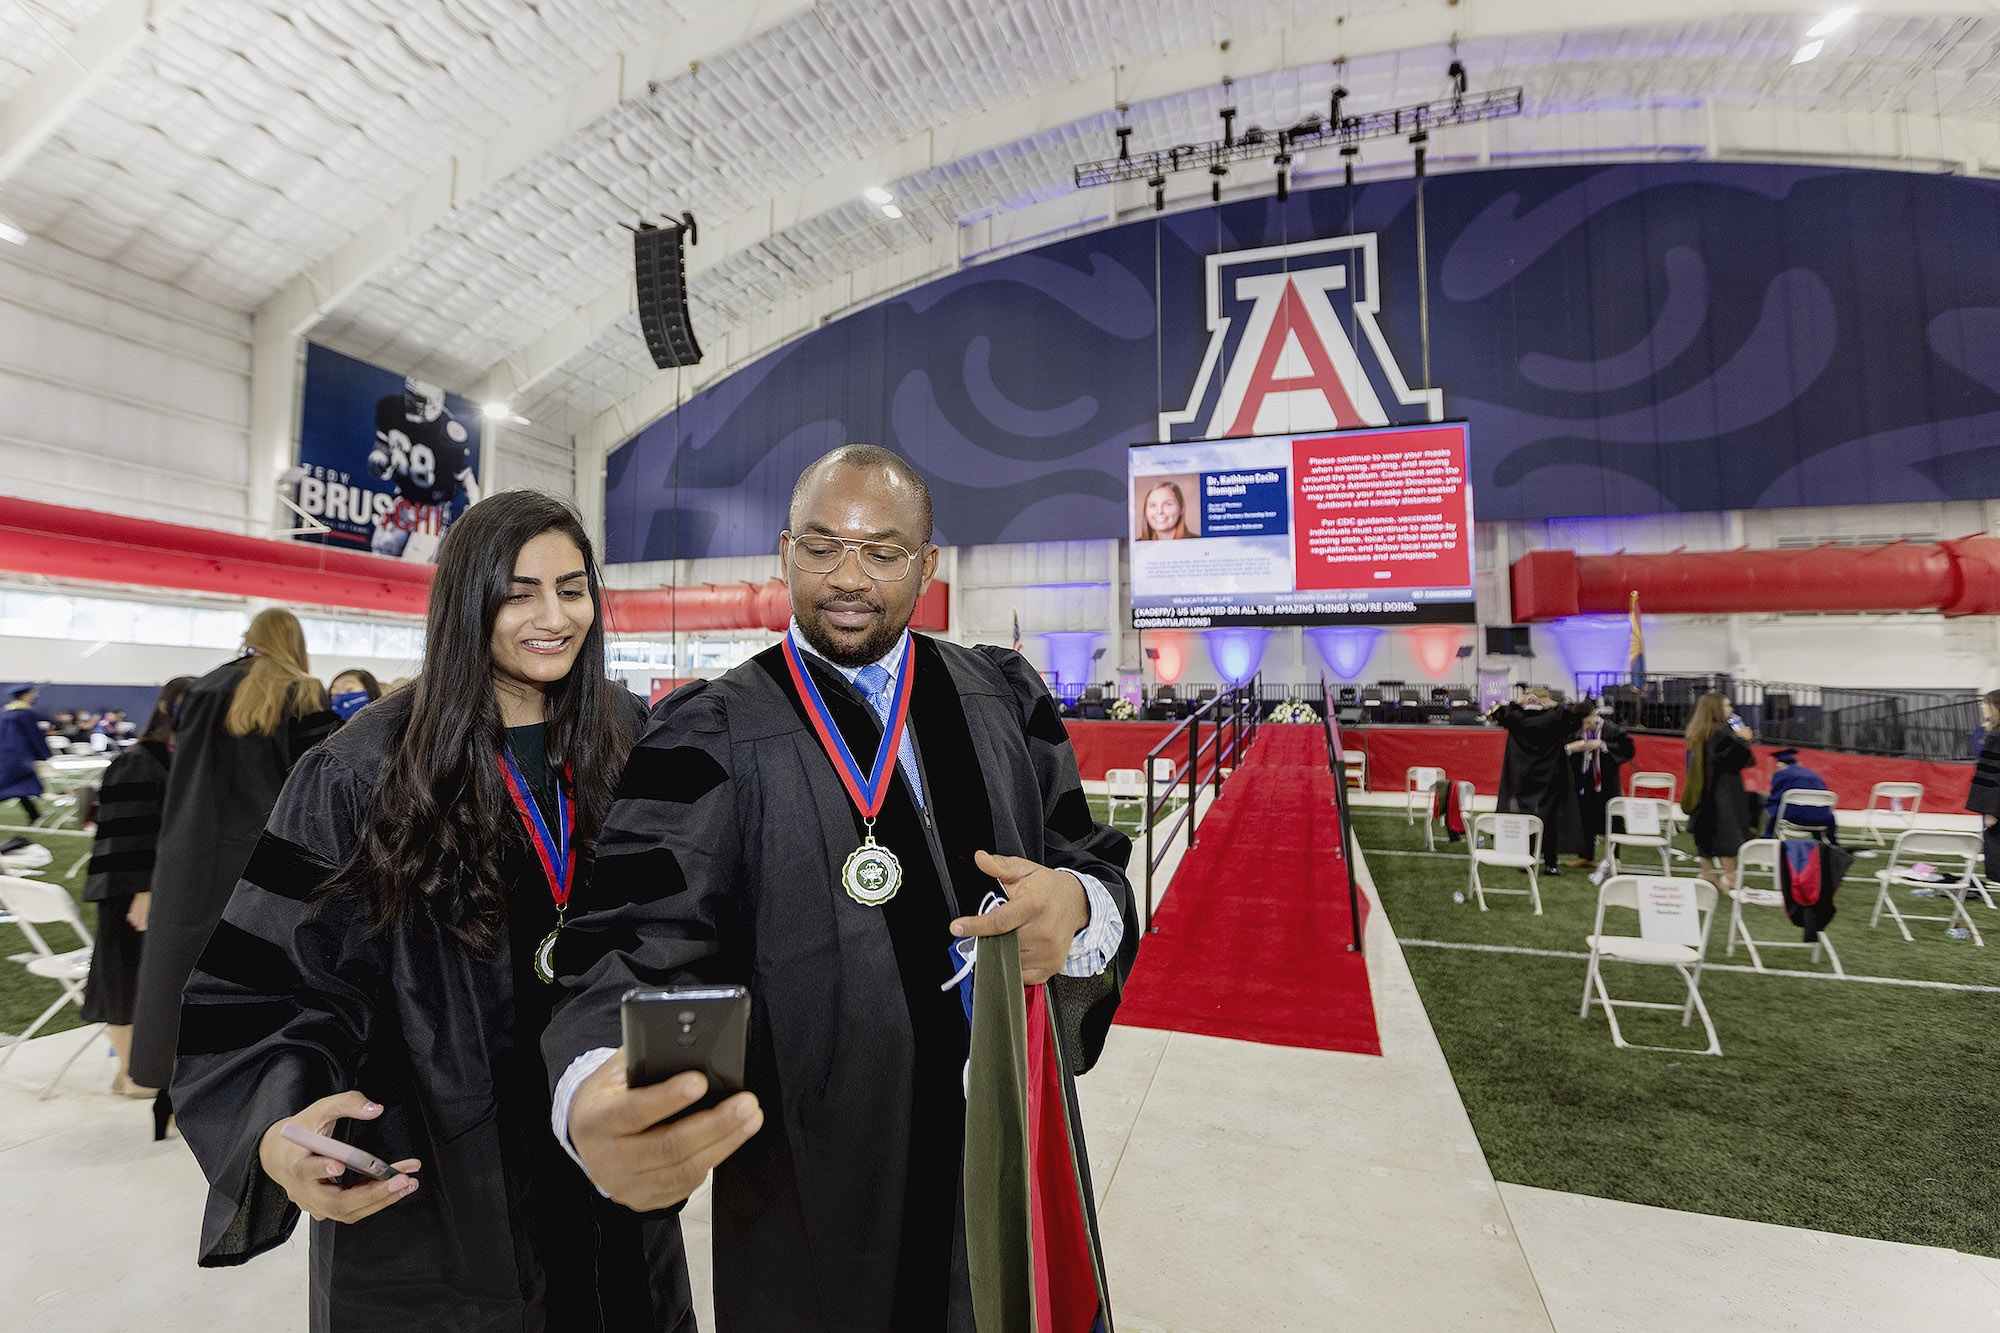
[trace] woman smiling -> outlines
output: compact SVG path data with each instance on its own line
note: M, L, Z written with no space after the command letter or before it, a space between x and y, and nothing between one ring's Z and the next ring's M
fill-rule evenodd
M200 1262L238 1263L284 1240L302 1210L313 1216L312 1327L691 1330L693 1321L677 1218L643 1219L602 1199L549 1132L549 1093L539 1043L557 996L566 913L588 896L586 861L644 709L605 677L599 582L587 536L569 506L531 491L488 497L453 524L442 545L428 616L426 657L415 684L370 707L303 761L285 790L217 934L188 988L174 1092L183 1130L212 1184ZM286 1128L348 1138L401 1174L347 1186L339 1164L286 1138Z

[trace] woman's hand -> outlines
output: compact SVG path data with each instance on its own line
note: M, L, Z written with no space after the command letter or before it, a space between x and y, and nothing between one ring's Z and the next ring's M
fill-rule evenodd
M1984 826L1989 828L1994 827L1996 823L2000 823L2000 818L1992 814L1987 814L1983 816L1984 822Z
M372 1181L345 1188L333 1182L349 1169L342 1163L314 1153L281 1137L281 1130L287 1123L329 1137L339 1118L372 1119L380 1115L383 1107L367 1100L361 1092L352 1090L318 1100L296 1115L272 1124L260 1140L259 1157L264 1171L300 1209L315 1219L351 1223L372 1215L414 1192L419 1184L412 1174L421 1164L413 1158L391 1164L404 1175L388 1182Z
M129 924L135 931L146 932L149 915L151 894L149 890L133 894L126 917Z

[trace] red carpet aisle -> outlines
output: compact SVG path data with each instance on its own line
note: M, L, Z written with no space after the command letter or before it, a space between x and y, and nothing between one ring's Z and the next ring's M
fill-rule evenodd
M1346 867L1339 857L1339 829L1322 732L1316 725L1268 725L1199 826L1198 844L1184 856L1156 917L1159 932L1145 938L1118 1014L1119 1023L1288 1046L1381 1054L1364 957L1347 949L1351 936Z

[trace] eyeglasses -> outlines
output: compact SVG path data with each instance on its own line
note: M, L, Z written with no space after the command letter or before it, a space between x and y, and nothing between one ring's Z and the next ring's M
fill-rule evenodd
M867 577L879 582L898 582L908 575L918 554L893 543L849 540L818 534L793 535L788 530L784 535L790 538L792 559L802 571L818 574L830 574L839 568L850 549L856 552L860 569Z

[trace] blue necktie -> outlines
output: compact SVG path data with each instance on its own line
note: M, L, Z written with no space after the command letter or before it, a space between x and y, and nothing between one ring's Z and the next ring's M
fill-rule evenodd
M855 678L854 684L861 691L886 732L896 686L887 669L877 663L861 668ZM898 762L920 808L925 806L912 736L906 724L898 754Z

